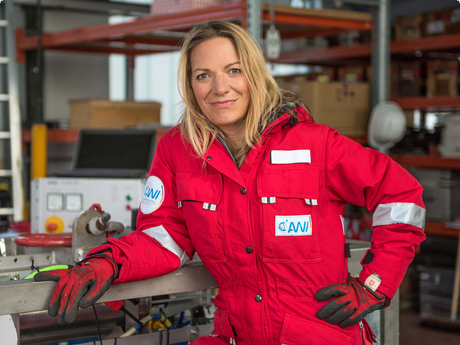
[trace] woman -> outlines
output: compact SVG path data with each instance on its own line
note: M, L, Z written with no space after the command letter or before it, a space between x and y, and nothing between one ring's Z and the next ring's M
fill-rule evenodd
M407 172L386 156L343 137L329 127L314 123L302 103L296 96L280 90L268 71L259 48L242 28L226 22L209 22L194 29L184 42L179 69L179 82L186 107L180 124L160 139L140 207L137 231L120 239L112 239L90 252L88 257L71 271L36 274L39 280L60 280L51 298L49 312L61 322L72 322L79 305L84 308L95 302L111 284L145 279L168 273L186 264L196 251L219 285L213 333L197 340L196 344L352 344L371 343L368 326L362 320L367 313L387 305L400 284L416 248L423 239L424 210L421 187ZM372 248L362 260L363 269L357 279L348 276L342 213L346 203L365 206L374 213Z

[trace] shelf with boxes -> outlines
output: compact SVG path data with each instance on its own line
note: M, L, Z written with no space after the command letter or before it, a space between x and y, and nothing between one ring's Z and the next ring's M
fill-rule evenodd
M236 22L247 28L247 0L180 1L181 6L177 6L173 2L165 0L153 1L151 15L130 21L117 24L106 24L56 32L48 32L41 35L41 45L42 49L108 54L113 53L124 54L131 56L180 50L181 41L185 35L194 25L211 20L226 20ZM305 37L336 33L351 30L368 31L372 29L372 16L367 13L337 10L295 9L285 5L275 5L275 22L281 33L281 38ZM17 58L20 63L24 61L26 51L37 49L37 35L24 35L24 30L17 29ZM262 20L269 18L269 6L265 3L262 7ZM267 29L270 24L267 19L262 25Z
M458 237L460 232L460 223L451 221L458 218L458 210L460 206L460 158L444 158L438 155L419 155L391 154L390 156L397 162L402 165L421 183L424 188L423 197L427 212L426 214L427 220L425 227L425 234L430 235L452 237Z
M370 43L368 44L359 44L347 46L334 46L319 48L312 48L281 53L280 58L275 62L284 63L293 63L317 65L340 65L354 63L358 63L370 59L372 52L372 47ZM394 56L407 54L408 56L416 58L416 54L430 53L434 51L449 54L460 47L460 32L453 34L448 34L432 37L426 37L410 40L394 40L390 42L390 53Z

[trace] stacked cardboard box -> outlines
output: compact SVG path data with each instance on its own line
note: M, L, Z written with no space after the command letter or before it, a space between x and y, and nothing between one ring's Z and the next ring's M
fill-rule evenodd
M423 15L415 15L417 16L403 17L396 18L394 23L395 31L395 40L408 40L421 38L423 33L423 27L424 19Z
M364 68L362 67L350 66L349 67L345 67L339 68L338 73L338 81L349 82L363 82L365 79L364 72Z
M442 34L456 33L460 32L460 8L458 7L431 13L427 13L425 16L425 34L426 36Z
M155 102L143 102L127 101L121 102L102 99L85 99L81 100L70 100L70 128L117 128L134 127L141 124L156 122L160 122L160 117L161 103Z
M392 95L395 97L415 97L422 96L423 94L424 83L422 77L422 64L418 60L413 62L404 62L394 63L392 67L393 68L392 75L393 76L392 83Z
M400 17L396 18L394 22L395 36L395 40L406 40L417 39L426 36L456 33L460 32L460 7L456 7L434 12L419 14L414 16Z
M436 60L427 62L427 90L426 94L428 97L443 96L458 96L458 85L459 81L458 77L459 63L455 60Z
M338 130L341 134L349 136L365 136L367 132L367 126L371 108L370 103L370 84L362 82L349 83L337 82L328 82L324 83L307 80L304 76L299 76L287 81L281 81L281 87L297 94L302 98L314 118L315 122L327 125Z

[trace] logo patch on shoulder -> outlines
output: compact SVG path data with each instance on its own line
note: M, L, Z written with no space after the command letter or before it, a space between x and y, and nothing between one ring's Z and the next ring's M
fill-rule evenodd
M164 186L162 182L158 177L154 176L150 176L147 181L144 190L141 200L140 209L143 214L149 214L153 212L159 208L163 202L165 195Z
M297 216L275 216L275 236L312 236L312 220L311 215L299 215Z

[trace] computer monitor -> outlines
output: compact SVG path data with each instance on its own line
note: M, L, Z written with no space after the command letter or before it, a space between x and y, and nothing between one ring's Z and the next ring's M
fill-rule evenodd
M72 163L72 171L78 175L78 171L83 171L93 173L97 176L112 175L117 174L135 177L140 176L148 172L154 155L155 145L156 130L134 129L108 130L92 129L84 129L80 130L75 153Z

